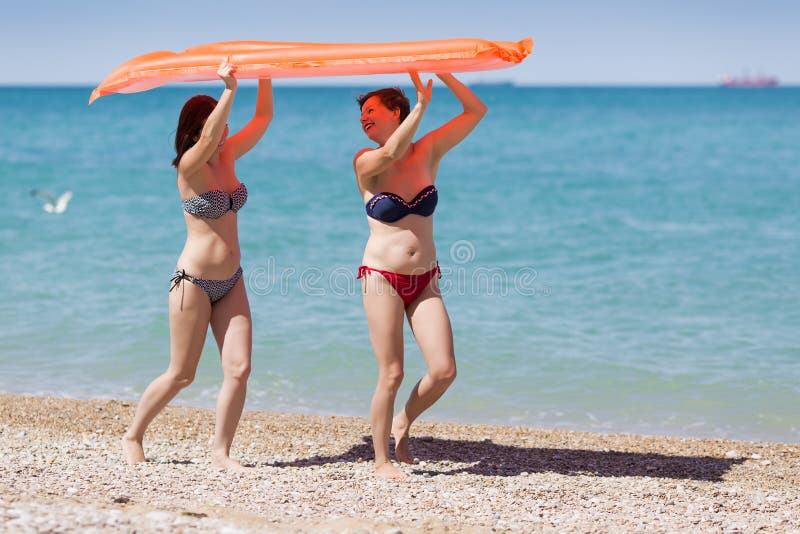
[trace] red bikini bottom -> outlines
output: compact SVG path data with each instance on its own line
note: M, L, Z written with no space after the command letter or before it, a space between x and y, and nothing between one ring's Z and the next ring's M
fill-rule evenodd
M441 277L441 272L438 263L436 267L424 273L417 275L406 275L369 267L365 265L359 266L357 277L359 279L363 277L369 272L376 272L382 275L390 284L402 299L406 308L416 300L429 284L432 279L436 276Z

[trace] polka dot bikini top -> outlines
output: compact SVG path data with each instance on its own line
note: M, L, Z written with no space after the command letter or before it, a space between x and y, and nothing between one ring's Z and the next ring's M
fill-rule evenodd
M221 217L229 211L237 212L246 203L247 197L247 189L242 182L234 191L229 194L221 190L211 190L189 199L183 200L183 207L185 212L200 217L208 219L216 219Z

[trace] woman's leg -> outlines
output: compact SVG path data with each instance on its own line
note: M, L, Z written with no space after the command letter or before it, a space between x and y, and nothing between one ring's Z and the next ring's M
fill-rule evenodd
M193 381L207 333L211 311L211 305L207 294L200 288L184 279L169 295L170 341L170 361L168 369L147 387L137 406L133 421L122 439L122 448L127 463L141 462L145 460L142 443L144 434L148 426L155 417L175 396L178 392Z
M438 289L438 280L433 280L421 295L408 307L408 319L417 342L424 356L428 370L426 374L414 387L404 407L393 420L392 431L396 441L395 455L399 462L414 463L408 449L408 439L410 427L420 414L436 402L453 382L456 376L456 366L450 320Z
M376 475L392 479L403 479L407 476L391 463L389 455L389 438L395 397L403 379L403 328L404 306L402 300L382 275L373 272L365 274L363 302L372 345L378 365L378 379L371 405L370 416L373 438Z
M211 327L219 348L223 373L223 381L218 397L216 412L216 423L214 441L212 447L212 462L219 467L234 470L244 470L243 466L237 461L230 458L230 450L244 406L251 365L252 341L252 323L250 309L243 278L240 278L228 294L214 304L211 313Z

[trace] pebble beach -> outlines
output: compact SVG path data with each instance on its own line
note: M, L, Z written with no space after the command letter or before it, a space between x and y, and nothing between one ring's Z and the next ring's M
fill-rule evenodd
M368 420L359 418L245 411L231 454L253 468L243 475L216 470L210 464L209 441L213 432L212 410L169 406L154 422L145 438L147 462L129 467L121 459L119 440L136 407L131 402L0 395L0 523L4 532L482 532L586 532L590 531L705 532L800 532L800 444L588 433L521 427L418 422L410 444L418 463L403 468L411 476L403 483L374 478Z

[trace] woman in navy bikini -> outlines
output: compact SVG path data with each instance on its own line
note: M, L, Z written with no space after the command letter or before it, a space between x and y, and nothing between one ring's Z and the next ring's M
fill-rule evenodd
M177 168L177 186L182 199L188 237L171 282L169 304L171 350L169 368L146 388L137 407L133 422L122 439L123 452L128 463L144 462L143 437L148 425L176 394L193 381L209 325L219 347L224 378L218 397L215 433L212 448L212 461L215 466L235 470L244 469L240 463L230 458L230 449L244 404L252 350L251 315L241 270L237 223L237 213L247 200L247 190L235 175L234 162L256 145L267 129L273 114L272 86L269 79L259 81L255 115L242 130L230 137L227 123L237 86L234 66L225 60L217 71L226 86L218 102L206 94L194 96L185 103L179 118L175 143L177 154L172 164Z
M370 233L358 275L363 281L363 301L372 344L378 364L378 381L371 405L371 417L376 475L401 480L407 476L390 462L389 436L395 437L395 458L402 463L414 463L408 447L409 429L418 416L440 398L456 377L456 367L450 321L438 288L439 270L433 238L433 214L439 196L434 184L440 160L448 151L465 138L485 115L487 108L469 89L449 74L437 75L463 105L463 113L413 143L412 140L431 97L432 79L425 87L416 73L411 73L417 96L417 104L411 109L407 98L399 89L391 88L370 92L359 97L362 130L379 147L360 150L354 158L354 168L360 193L365 203ZM406 316L427 364L428 372L415 386L403 409L393 418L394 401L403 377L403 323Z

